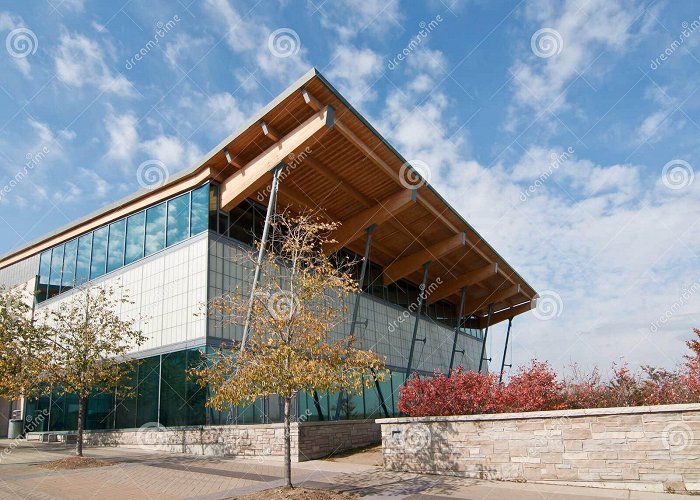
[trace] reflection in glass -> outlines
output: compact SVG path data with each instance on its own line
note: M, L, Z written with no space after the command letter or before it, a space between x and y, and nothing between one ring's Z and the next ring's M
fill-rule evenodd
M106 258L107 250L108 232L109 228L105 226L93 232L93 244L90 268L90 279L94 279L105 274L106 270Z
M89 277L92 243L92 232L79 238L78 249L78 255L76 269L76 276L75 281L76 285L80 285L88 281Z
M209 186L205 185L192 191L191 229L190 234L193 235L198 234L206 230L208 225Z
M188 237L189 228L190 194L186 193L167 202L167 247L184 240Z
M123 219L114 223L110 224L109 229L108 259L107 262L107 272L110 272L124 266L124 254L125 230L126 220Z
M39 271L39 282L37 288L37 294L36 299L38 303L46 300L48 291L51 262L51 250L48 250L41 253Z
M129 264L144 257L145 226L145 212L140 212L127 218L126 239L126 249L125 264Z
M49 285L48 298L51 298L59 294L60 290L62 274L63 263L64 245L60 245L53 248L51 260L51 267Z
M65 244L65 250L61 291L61 292L68 291L74 286L75 280L76 262L78 246L78 240L74 239Z
M146 234L145 255L147 256L165 248L165 232L166 204L162 203L149 209L146 212Z

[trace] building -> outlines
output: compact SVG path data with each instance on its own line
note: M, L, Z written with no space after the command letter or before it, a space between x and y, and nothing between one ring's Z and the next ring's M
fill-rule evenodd
M282 164L276 205L292 209L320 209L342 223L335 236L338 251L369 256L355 331L363 346L386 356L392 376L376 388L345 398L338 412L338 395L299 395L297 413L310 419L365 418L395 415L398 390L409 371L428 373L460 365L470 369L484 369L487 327L528 311L537 294L435 190L413 172L399 153L314 69L288 88L239 131L221 143L191 169L100 210L12 252L0 259L0 285L23 285L36 290L36 308L59 307L77 284L120 281L136 303L127 307L150 317L141 327L149 340L132 355L143 359L134 376L139 396L119 401L111 394L96 394L88 403L86 425L88 429L136 428L155 422L168 426L278 421L280 414L279 401L271 397L223 415L205 407L207 392L186 378L186 369L201 360L200 353L216 348L222 342L240 339L242 327L222 324L196 313L208 300L241 286L249 288L253 270L236 263L236 256L247 251L263 227L271 188L272 170ZM25 419L44 411L51 413L41 430L59 431L76 427L77 398L56 395L24 403ZM348 334L350 323L334 334ZM427 300L418 299L421 283Z

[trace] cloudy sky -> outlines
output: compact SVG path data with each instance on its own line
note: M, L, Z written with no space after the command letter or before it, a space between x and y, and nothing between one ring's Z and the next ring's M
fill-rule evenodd
M3 253L138 189L137 168L144 160L162 160L171 174L190 166L262 106L315 65L404 156L420 166L425 176L542 295L541 310L515 319L512 359L516 366L535 356L559 367L575 362L586 367L623 362L671 367L680 360L694 326L700 327L700 180L693 177L700 164L700 6L695 1L537 0L508 1L450 0L419 2L331 0L243 2L234 0L87 2L79 0L0 2L0 154L0 249ZM500 359L505 325L494 328L490 346Z

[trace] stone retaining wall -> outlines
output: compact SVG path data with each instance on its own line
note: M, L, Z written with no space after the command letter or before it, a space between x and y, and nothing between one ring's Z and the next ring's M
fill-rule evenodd
M90 446L119 446L138 447L148 450L205 455L251 457L282 457L284 450L284 433L283 424L232 425L194 427L159 427L154 423L147 424L139 429L104 431L91 431L85 433L85 445ZM380 426L373 420L350 420L342 421L306 422L292 423L291 432L292 460L296 462L320 458L351 449L379 443L381 439ZM38 438L40 433L31 433L27 439Z
M657 406L443 417L381 419L384 465L389 470L458 475L488 479L517 480L661 491L700 491L700 404Z

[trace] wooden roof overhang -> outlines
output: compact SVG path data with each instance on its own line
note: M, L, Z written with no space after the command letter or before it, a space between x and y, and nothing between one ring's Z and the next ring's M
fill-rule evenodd
M428 283L436 284L427 299L429 303L444 299L458 306L462 286L469 287L463 314L477 316L480 326L485 327L488 305L494 305L491 325L530 310L537 293L425 182L411 184L406 181L406 162L332 87L319 73L314 75L270 109L254 125L222 147L209 164L220 173L222 208L230 209L248 197L266 203L272 178L272 169L282 162L286 163L279 186L278 206L288 206L298 211L312 209L342 223L334 236L338 243L323 249L330 253L344 247L363 255L367 227L375 225L372 248L372 260L383 267L385 284L404 278L416 284L422 282L423 264L431 260Z
M411 184L401 180L407 169L406 160L333 88L317 70L313 69L273 101L239 131L219 144L197 166L171 178L162 187L141 191L8 254L0 259L0 269L84 232L183 192L210 178L221 183L221 206L229 210L248 197L264 203L269 193L273 168L283 162L287 164L280 183L278 205L321 211L331 219L342 223L335 236L338 244L324 249L329 252L345 247L361 255L364 251L365 229L375 223L371 259L383 267L385 284L404 278L416 284L422 282L423 264L430 260L428 283L438 284L427 298L429 303L443 299L459 305L461 287L468 286L468 297L463 314L477 316L480 325L484 328L489 304L494 304L491 325L527 311L534 305L536 293L482 237L427 183Z

